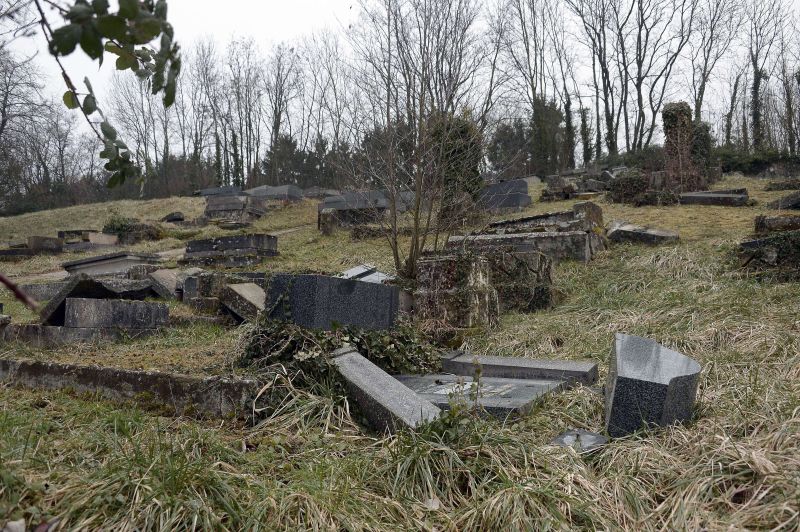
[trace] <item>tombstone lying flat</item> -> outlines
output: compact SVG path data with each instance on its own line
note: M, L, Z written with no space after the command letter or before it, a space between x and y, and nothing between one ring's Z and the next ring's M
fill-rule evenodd
M736 207L748 205L750 200L749 195L746 193L727 193L728 191L715 192L710 191L708 192L694 192L684 193L680 195L680 203L683 205L700 205L723 206L731 206Z
M319 275L304 275L276 274L270 280L267 292L267 307L272 309L270 318L290 321L305 328L329 330L336 324L371 330L389 329L393 327L397 317L399 302L399 288L391 286Z
M62 267L71 274L86 274L95 276L102 275L110 275L122 273L126 273L131 267L143 264L157 264L162 261L157 255L120 252L93 257L64 263Z
M565 382L553 380L511 379L499 378L481 378L478 399L474 402L492 416L503 418L513 414L524 414L529 412L538 400L549 393L561 389ZM402 375L395 378L423 398L443 410L449 409L451 398L465 402L472 406L471 396L473 383L472 377L443 374L418 376L414 375Z
M739 255L741 266L777 267L796 268L800 267L800 255L797 251L800 247L800 230L775 233L760 239L744 241L740 245Z
M345 271L341 275L342 278L362 281L379 284L383 284L385 281L392 280L394 277L379 271L376 267L368 264L361 264Z
M614 221L608 231L607 236L609 240L620 243L623 242L640 243L650 245L655 245L671 243L679 241L679 237L678 233L667 230L646 228L623 221Z
M479 252L497 249L518 252L540 251L555 263L564 260L574 260L584 262L589 262L595 253L604 248L601 238L593 232L579 231L566 231L562 232L543 232L500 234L485 234L473 236L450 236L446 246L447 250L464 249Z
M605 390L605 416L607 433L613 437L624 436L653 425L666 426L676 422L684 422L691 419L701 368L695 360L664 347L652 340L618 333L609 364L609 372Z
M220 296L220 301L222 305L232 313L241 321L255 321L259 313L265 309L266 294L263 288L253 283L244 283L240 284L232 284L225 287Z
M393 432L401 428L415 428L438 417L441 410L368 360L352 348L344 348L334 352L332 361L347 384L348 392L372 427L381 432Z
M459 351L453 351L442 357L443 371L457 375L468 376L475 376L475 362L480 363L482 377L494 377L516 379L530 379L535 380L542 379L563 380L567 386L579 383L585 385L593 384L598 379L598 365L590 361L544 360L513 357L485 356L476 356Z
M20 289L33 299L39 302L48 301L58 294L61 289L66 285L66 282L60 281L56 282L22 285L21 284Z
M27 247L39 253L45 253L58 254L63 252L64 246L64 239L40 236L30 236L27 240Z
M65 326L69 328L116 328L125 330L132 329L156 329L168 325L169 318L168 307L164 304L138 301L95 299L67 298L65 308Z
M796 192L773 202L768 205L769 208L782 210L783 209L800 210L800 192Z
M800 216L796 215L785 215L771 216L761 215L755 218L755 233L760 234L774 233L778 232L800 230Z

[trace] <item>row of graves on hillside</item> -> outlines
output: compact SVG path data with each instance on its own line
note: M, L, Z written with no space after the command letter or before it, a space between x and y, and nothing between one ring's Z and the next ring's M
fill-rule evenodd
M438 346L459 345L462 337L497 326L502 312L536 312L555 304L552 267L561 260L587 263L611 242L626 241L654 244L677 239L677 235L648 234L650 230L618 222L605 226L601 207L584 201L567 211L494 222L482 232L451 237L441 252L424 256L418 260L416 285L410 287L366 264L337 275L245 272L230 269L261 264L278 254L277 237L260 233L191 241L178 268L165 268L157 256L126 254L107 255L65 264L71 277L55 285L22 288L44 302L38 324L15 324L2 320L2 341L47 346L79 342L102 343L146 335L182 323L170 316L169 300L194 308L193 319L232 324L267 321L290 323L313 332L346 328L369 331L388 331L405 322L427 332ZM529 412L543 397L576 386L593 387L599 377L598 364L591 360L545 360L474 354L446 349L440 352L439 371L420 374L399 374L350 344L327 356L346 386L348 395L371 428L380 432L416 428L437 418L457 398L487 415L503 418ZM700 370L699 363L648 339L618 334L610 351L608 378L602 391L606 412L605 434L614 438L651 426L662 426L691 419ZM54 363L0 360L0 379L28 386L66 387L94 391L110 397L132 397L145 392L184 411L249 417L263 382L216 377L200 378L114 369L109 372ZM590 452L608 440L598 432L576 430L557 436L552 443Z

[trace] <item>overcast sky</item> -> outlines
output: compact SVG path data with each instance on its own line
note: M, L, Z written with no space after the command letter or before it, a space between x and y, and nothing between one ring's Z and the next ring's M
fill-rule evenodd
M205 36L212 36L223 45L233 37L252 37L265 52L273 44L294 39L326 27L336 30L346 27L358 15L358 0L168 0L169 19L175 29L176 39L185 46ZM84 77L88 76L97 92L104 94L113 69L113 61L109 61L101 70L79 50L63 61L73 80L80 86ZM15 49L26 54L38 52L41 71L47 79L43 80L55 95L63 94L65 88L59 77L57 66L48 53L43 37L39 35L31 38L21 39L15 43ZM53 22L59 20L54 16Z

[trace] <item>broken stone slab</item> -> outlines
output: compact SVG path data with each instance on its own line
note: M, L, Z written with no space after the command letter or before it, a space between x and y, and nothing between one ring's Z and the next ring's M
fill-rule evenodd
M115 234L109 234L98 232L90 232L85 235L85 240L92 244L96 246L115 246L119 244L119 236Z
M132 329L157 329L167 326L169 322L169 312L166 304L137 301L97 299L67 298L65 306L65 326L75 328L115 328L127 330Z
M608 434L613 437L621 437L653 425L662 427L691 420L701 368L698 362L675 351L668 349L649 339L618 333L610 359L608 376L605 389L605 420Z
M800 230L775 233L760 239L745 241L740 244L740 261L742 266L782 267L795 268L800 268Z
M429 401L422 398L416 393L364 357L351 347L345 347L333 353L332 362L346 382L349 396L353 399L372 428L380 432L394 432L402 428L416 429L423 424L435 420L442 411Z
M727 193L727 191L691 192L680 194L680 203L683 205L699 205L739 207L749 205L750 199L745 189L745 193Z
M306 275L276 274L270 280L267 292L267 307L271 309L270 318L290 321L303 327L314 329L331 330L335 324L370 330L382 330L394 327L397 318L399 302L399 289L392 286L345 279L321 275Z
M42 324L64 326L66 300L70 298L111 299L142 299L153 296L152 285L149 281L109 280L100 280L92 279L84 274L79 274L68 279L62 287L42 309L40 315Z
M610 241L620 243L625 242L638 243L650 245L655 245L673 243L679 241L679 236L677 232L667 230L648 228L628 223L627 221L613 221L607 233L607 237Z
M244 283L240 284L232 284L225 287L222 291L220 298L220 303L236 317L241 321L249 321L253 322L257 319L259 312L265 311L266 293L262 287L253 283Z
M0 359L0 381L16 386L40 389L70 389L80 393L96 393L110 400L128 400L146 397L148 403L156 402L173 409L177 415L247 419L252 417L254 401L261 386L257 381L219 377L199 377L94 366L85 366L37 361Z
M145 337L155 333L155 329L128 330L105 328L73 328L61 326L51 326L35 324L12 324L6 327L4 331L0 331L0 340L7 342L18 342L32 348L47 349L63 346L71 346L79 344L85 344L98 345Z
M767 205L768 208L782 210L786 209L793 210L800 210L800 192L797 192L775 201Z
M598 364L592 361L546 360L515 357L485 356L476 356L460 351L452 351L442 357L443 370L451 374L474 377L476 373L476 363L479 365L482 377L490 377L533 380L548 379L564 381L568 387L575 384L590 385L598 379Z
M525 414L531 411L534 405L547 394L561 389L564 383L556 380L545 380L494 378L481 378L477 390L473 390L474 383L472 377L443 374L441 375L400 375L395 378L426 400L443 410L448 410L452 400L472 406L479 406L492 416L504 418L512 414Z
M213 272L207 272L197 269L193 269L198 273L193 273L187 276L183 281L183 300L204 297L219 297L226 285L232 284L252 282L265 289L268 287L268 278L266 273L260 272L237 272L233 273ZM185 272L192 272L191 268Z
M183 258L179 263L184 264L215 265L229 267L234 267L252 265L262 262L265 258L274 256L278 254L278 237L266 234L251 234L247 235L231 236L189 241Z
M518 311L523 312L532 312L550 307L552 302L552 261L541 252L511 253L500 251L494 251L484 254L489 262L491 273L491 283L497 291L499 299L500 312Z
M779 215L773 216L761 215L756 217L755 222L755 232L758 234L763 234L789 231L800 230L800 215Z
M125 274L131 267L144 264L157 264L162 261L157 255L132 253L126 252L117 252L64 263L62 266L69 274L86 274L94 276L121 274Z
M176 269L162 269L154 271L148 274L148 278L152 284L153 291L157 293L161 298L168 300L178 300L182 294L184 281L189 277L200 274L204 271L196 267L184 270Z
M21 261L34 256L37 254L35 251L27 248L11 248L9 249L4 249L0 250L0 261L8 262L12 262Z
M572 429L561 434L551 441L552 445L571 448L580 454L586 453L590 453L599 449L604 446L609 442L609 438L601 434L596 433L580 429Z
M373 283L382 284L387 281L394 279L394 277L379 271L376 267L369 264L361 264L345 271L340 276L346 279L350 279Z
M31 236L27 238L27 247L37 253L58 254L63 252L64 246L64 242L61 238L56 238L40 236Z
M205 314L216 314L220 312L221 308L220 299L216 297L195 297L191 298L184 298L183 302L198 312Z
M595 253L605 248L601 237L594 232L578 231L568 231L564 232L544 232L501 234L485 234L473 236L450 236L445 249L451 250L464 249L479 253L494 249L498 249L517 252L525 252L538 251L544 254L555 263L565 260L573 260L588 263Z
M20 289L33 299L39 302L48 301L57 295L60 290L66 285L66 282L57 282L21 285Z

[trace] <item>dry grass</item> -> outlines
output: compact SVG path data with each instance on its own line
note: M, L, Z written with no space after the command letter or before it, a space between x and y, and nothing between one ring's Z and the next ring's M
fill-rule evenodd
M26 517L29 526L57 518L64 529L349 529L519 530L524 529L738 530L743 529L798 530L800 518L800 284L766 283L737 270L731 254L737 241L751 233L753 218L763 207L732 209L700 207L632 208L603 204L607 217L681 230L682 243L660 248L617 246L587 265L561 264L554 277L564 299L555 309L533 315L506 315L499 329L469 342L475 351L569 359L592 358L605 365L615 331L647 335L698 359L704 365L695 420L690 424L618 439L588 458L546 444L553 436L570 427L602 429L602 398L587 387L551 396L526 417L502 422L465 418L451 419L420 433L378 439L356 426L342 397L310 394L283 382L286 399L281 409L257 427L163 418L131 406L119 406L70 394L0 388L0 519ZM235 332L187 327L173 334L111 348L102 359L130 367L157 367L216 372L216 354L235 348ZM337 271L364 259L386 264L386 248L378 241L350 243L344 233L325 239L309 228L281 238L282 256L266 267ZM762 203L776 195L761 192L762 182L734 177L720 186L748 186ZM100 354L87 349L74 354L74 360L98 360ZM535 205L530 212L557 210L562 204Z

